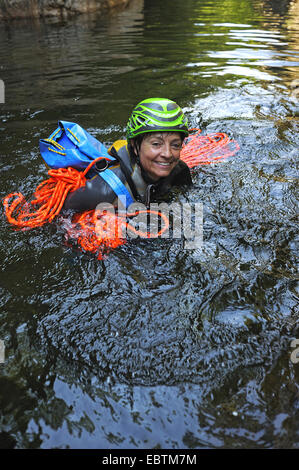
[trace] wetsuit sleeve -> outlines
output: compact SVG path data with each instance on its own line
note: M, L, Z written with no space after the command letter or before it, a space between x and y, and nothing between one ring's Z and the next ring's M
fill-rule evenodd
M73 210L77 212L81 212L95 209L98 204L102 202L107 202L112 204L115 199L115 195L105 181L99 176L95 176L94 178L88 181L85 186L80 188L73 192L68 195L64 204L64 209Z

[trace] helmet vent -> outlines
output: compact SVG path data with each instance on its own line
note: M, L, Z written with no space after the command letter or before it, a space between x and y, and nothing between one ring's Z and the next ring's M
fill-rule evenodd
M170 111L174 110L178 108L178 105L175 103L168 103L167 106L167 110Z
M151 102L152 103L147 103L145 104L146 108L152 109L158 111L162 111L163 113L163 108L159 103Z

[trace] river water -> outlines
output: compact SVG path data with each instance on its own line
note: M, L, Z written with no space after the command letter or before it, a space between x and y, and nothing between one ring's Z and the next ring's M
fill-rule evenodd
M101 261L66 245L62 226L57 222L32 231L15 232L1 214L1 296L0 337L5 347L4 362L0 364L0 448L204 449L209 448L299 448L299 370L293 340L298 339L297 207L298 116L299 2L242 0L135 0L124 10L115 14L85 15L65 20L49 19L42 21L24 20L0 23L0 77L5 83L5 103L0 105L1 198L13 191L21 191L28 199L47 174L39 153L38 140L49 136L61 119L77 122L100 140L108 143L124 135L127 118L136 102L148 96L164 96L177 100L188 116L191 127L200 127L204 133L225 132L241 145L238 154L214 165L198 167L192 171L193 187L171 195L172 201L203 204L203 249L186 249L182 239L131 240Z

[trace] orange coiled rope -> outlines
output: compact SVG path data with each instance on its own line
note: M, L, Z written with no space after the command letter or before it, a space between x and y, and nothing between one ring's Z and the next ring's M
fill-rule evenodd
M52 221L60 213L68 193L74 191L80 187L85 185L86 181L85 176L95 162L101 159L101 158L94 160L82 173L71 167L66 168L54 169L48 171L50 178L38 185L34 193L34 198L29 204L21 193L12 193L7 195L3 200L6 217L11 224L20 229L30 229L41 226ZM37 207L35 211L30 210ZM12 215L16 211L16 216Z
M137 236L145 238L156 238L161 236L169 227L169 220L167 216L161 212L149 210L137 210L132 213L118 213L117 216L114 212L104 211L100 213L96 210L87 211L80 214L76 214L73 218L71 227L66 227L66 231L67 241L74 240L83 251L94 253L98 252L98 259L102 259L103 254L125 243L126 239L126 232L130 231ZM144 231L135 228L131 223L127 222L126 218L138 216L140 214L157 215L163 222L163 226L158 232Z
M239 150L239 146L237 142L231 139L224 133L213 133L206 135L202 135L200 129L190 129L189 132L191 133L184 143L182 149L180 158L191 168L200 165L210 164L233 155Z
M122 235L122 230L117 216L108 211L100 217L96 210L92 210L77 214L73 217L71 226L66 228L66 233L67 243L72 240L85 252L95 253L98 252L98 259L103 259L103 252L107 252L125 243L125 240Z

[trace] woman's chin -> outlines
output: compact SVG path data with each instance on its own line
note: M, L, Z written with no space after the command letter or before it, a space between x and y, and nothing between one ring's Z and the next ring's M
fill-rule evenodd
M164 178L168 176L170 173L170 171L168 171L162 170L164 171L154 172L149 173L149 177L150 176L152 180L156 181L160 179L160 178Z
M153 180L154 179L159 179L163 177L167 177L171 172L174 166L175 165L164 166L154 163L151 169L150 174Z

